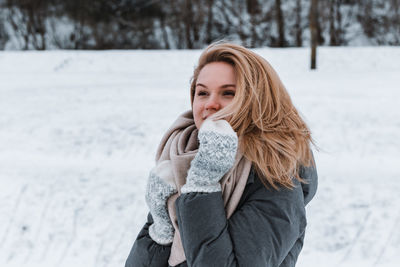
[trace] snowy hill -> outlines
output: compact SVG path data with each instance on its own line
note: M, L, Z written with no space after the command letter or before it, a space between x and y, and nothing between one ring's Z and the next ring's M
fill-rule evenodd
M144 190L148 173L152 166L156 148L163 133L178 115L189 108L189 81L200 50L184 51L129 51L83 52L71 51L29 52L0 52L0 266L75 266L122 266L148 211L144 201ZM320 182L317 195L307 208L308 222L305 244L297 265L301 267L359 266L400 267L400 89L400 47L319 48L318 71L309 72L309 49L256 49L275 67L289 91L295 104L306 119L321 150L315 153Z

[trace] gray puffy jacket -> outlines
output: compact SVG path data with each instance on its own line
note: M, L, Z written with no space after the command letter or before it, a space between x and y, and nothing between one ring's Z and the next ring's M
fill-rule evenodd
M187 261L177 265L181 267L209 267L213 266L220 267L284 267L295 266L299 254L302 249L306 225L306 214L305 207L316 193L318 181L316 167L301 167L299 175L309 183L301 184L294 178L295 189L280 188L280 190L268 189L261 182L255 171L251 170L246 187L236 210L229 220L226 219L222 196L221 192L207 193L192 193L182 194L176 201L176 208L180 233ZM148 229L153 221L149 213L147 222L138 235L126 261L125 267L169 267L168 262L171 246L163 246L156 243L149 236Z

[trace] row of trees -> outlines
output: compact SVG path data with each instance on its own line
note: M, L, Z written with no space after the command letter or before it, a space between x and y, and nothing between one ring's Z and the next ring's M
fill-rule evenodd
M162 0L9 0L0 0L0 49L163 49L200 48L211 42L222 38L235 40L249 47L269 46L273 47L308 46L310 39L309 29L311 0ZM335 46L355 44L400 45L400 0L319 0L315 25L318 44Z

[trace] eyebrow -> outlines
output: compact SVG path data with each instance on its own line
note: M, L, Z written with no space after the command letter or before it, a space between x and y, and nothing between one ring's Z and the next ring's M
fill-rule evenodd
M235 87L237 86L234 84L225 84L221 86L220 87L220 88ZM196 86L197 88L197 86L201 86L205 88L207 88L207 86L201 83L197 83Z

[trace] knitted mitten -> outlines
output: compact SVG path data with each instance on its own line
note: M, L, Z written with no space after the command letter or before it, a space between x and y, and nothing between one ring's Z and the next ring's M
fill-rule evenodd
M159 244L164 245L171 243L173 241L174 233L174 229L168 213L167 204L168 197L178 192L173 181L173 175L170 161L166 160L161 162L151 170L148 181L147 186L145 199L153 218L154 222L149 228L149 234L152 239Z
M185 184L181 189L181 193L196 192L214 192L221 191L221 187L219 180L232 168L234 163L238 145L238 139L237 135L227 121L223 120L214 121L210 120L205 120L199 130L198 136L200 144L198 152L192 161Z

